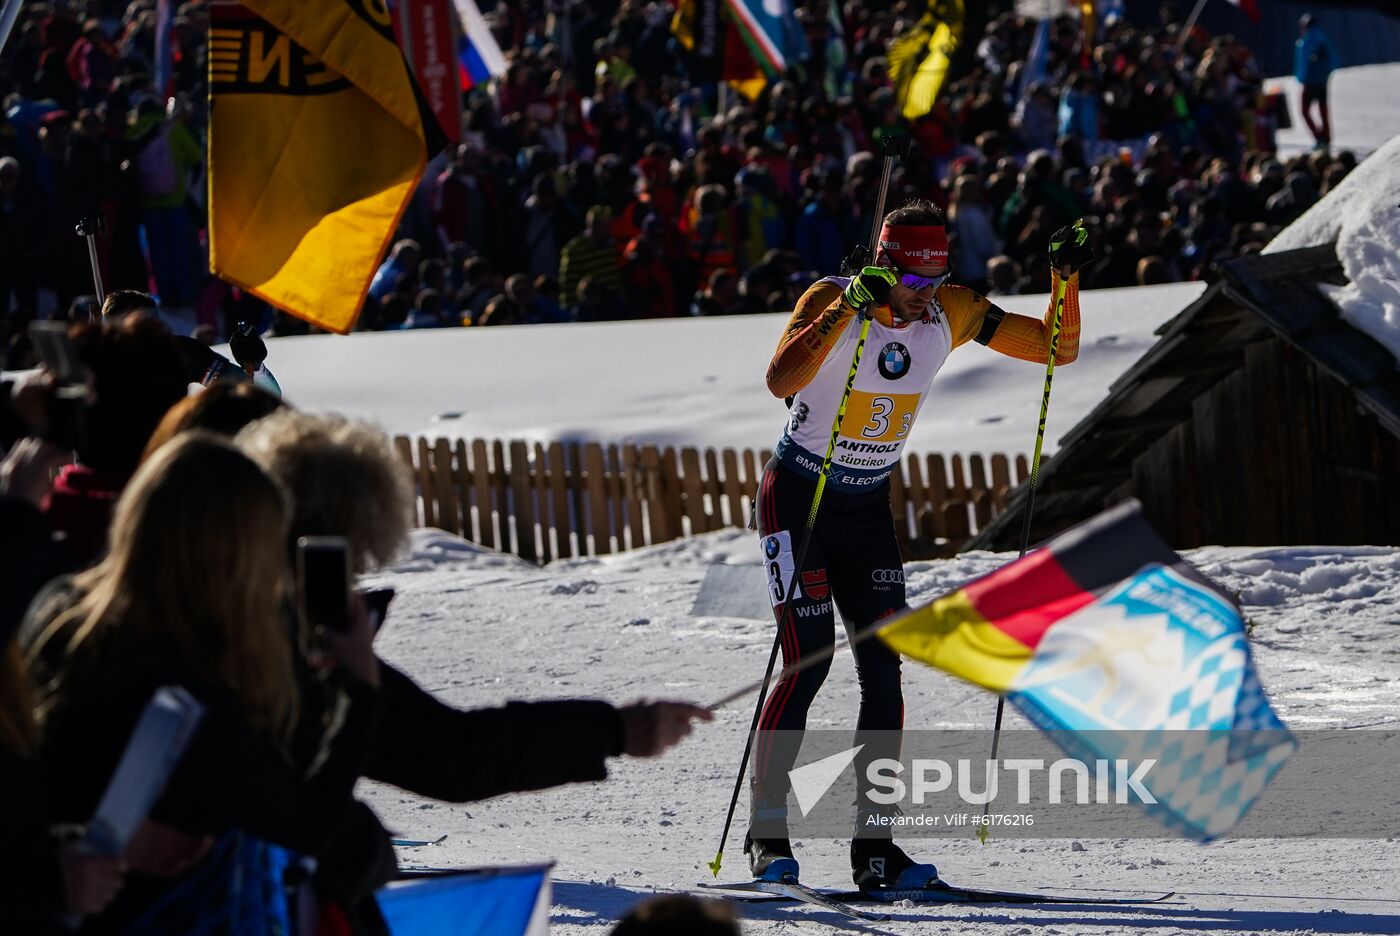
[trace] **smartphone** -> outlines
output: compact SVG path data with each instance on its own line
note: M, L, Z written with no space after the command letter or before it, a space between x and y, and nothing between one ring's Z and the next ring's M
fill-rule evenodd
M28 331L32 343L45 369L55 376L57 384L48 403L48 429L42 434L45 440L63 449L76 450L81 447L84 435L84 409L87 396L87 378L86 371L68 332L68 324L56 321L36 321L30 323Z
M56 321L35 321L30 323L28 330L33 345L45 368L55 375L61 385L80 385L85 383L84 368L68 333L68 323Z
M394 588L388 586L361 591L361 595L366 604L372 630L377 634L384 624L388 607L396 593Z
M342 632L348 630L350 621L351 572L348 543L344 537L311 536L299 538L297 542L297 579L299 603L303 624L310 629L323 628Z

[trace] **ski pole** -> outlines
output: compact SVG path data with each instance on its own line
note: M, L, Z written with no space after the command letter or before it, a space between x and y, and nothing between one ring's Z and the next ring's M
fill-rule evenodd
M843 393L834 421L798 552L795 557L792 580L789 584L783 604L783 617L777 621L777 628L738 770L716 856L708 865L714 877L718 876L737 803L780 647L783 628L793 613L792 602L815 525L830 466L870 327L870 316L862 311L862 325ZM894 162L908 151L909 137L895 137L886 140L883 149L884 161L870 241L870 257L875 253Z
M104 222L100 213L81 219L75 227L75 233L86 239L88 251L93 277L96 297L99 307L104 303L105 297L96 243L96 236L104 230Z
M1018 558L1024 557L1029 547L1033 512L1038 484L1041 458L1056 357L1061 330L1061 325L1066 287L1066 278L1062 275L1057 286L1054 312L1052 318L1048 357L1039 418L1033 452ZM1004 716L1005 696L999 693L990 758L995 763L999 748L999 740ZM1081 218L1071 227L1071 232L1081 244L1087 235ZM985 844L988 836L988 825L984 822L977 830L978 839ZM984 817L989 813L990 802L984 804Z

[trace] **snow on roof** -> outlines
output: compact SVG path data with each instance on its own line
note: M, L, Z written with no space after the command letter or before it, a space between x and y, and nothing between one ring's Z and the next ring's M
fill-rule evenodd
M1333 192L1313 206L1268 245L1266 253L1336 242L1337 253L1350 284L1344 287L1322 286L1348 323L1379 341L1400 359L1400 134L1360 164Z
M771 448L781 434L786 409L765 390L764 374L786 320L781 314L638 322L448 329L271 339L268 361L291 403L314 410L334 410L374 421L393 433L430 436L657 443L662 445ZM1029 452L1034 438L1045 369L969 343L948 359L909 440L913 452ZM1105 396L1111 383L1155 341L1153 331L1202 294L1204 283L1188 283L1142 288L1085 291L1080 297L1083 326L1079 361L1056 370L1046 441L1048 448ZM997 297L1008 311L1043 317L1049 296Z

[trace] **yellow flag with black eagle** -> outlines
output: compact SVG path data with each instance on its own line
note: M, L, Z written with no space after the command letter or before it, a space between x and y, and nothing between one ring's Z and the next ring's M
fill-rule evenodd
M945 80L952 56L961 43L964 26L965 12L963 0L928 0L926 11L913 27L891 41L887 53L888 70L902 116L909 120L915 120L930 112Z
M331 331L347 334L355 324L371 280L429 159L445 142L397 42L391 15L383 0L217 0L212 4L209 49L210 107L209 156L210 262L213 272L283 310Z

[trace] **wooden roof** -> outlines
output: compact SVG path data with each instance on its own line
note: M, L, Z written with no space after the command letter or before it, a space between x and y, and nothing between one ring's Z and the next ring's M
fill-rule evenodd
M1242 364L1245 347L1276 334L1288 341L1353 392L1359 406L1375 414L1387 431L1400 438L1400 376L1394 356L1374 339L1342 321L1337 308L1318 288L1319 283L1346 284L1333 244L1277 253L1246 256L1225 264L1223 278L1157 331L1159 341L1111 386L1107 397L1060 440L1057 455L1042 465L1030 539L1033 544L1099 511L1118 488L1131 482L1133 459L1167 431L1190 417L1192 401ZM1019 547L1028 484L1022 484L1013 494L1007 510L982 529L966 548L1010 550Z

